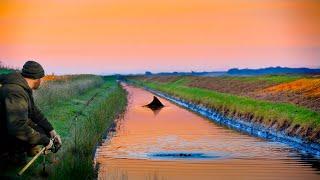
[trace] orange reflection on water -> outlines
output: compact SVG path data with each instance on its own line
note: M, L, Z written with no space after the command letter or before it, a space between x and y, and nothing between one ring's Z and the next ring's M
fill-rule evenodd
M303 158L295 151L285 145L279 143L269 142L240 133L217 125L210 121L180 107L166 100L158 98L166 106L157 112L142 106L149 103L153 98L153 94L138 88L123 84L123 87L129 92L129 102L126 114L123 119L119 120L117 131L113 137L102 144L97 150L96 161L100 164L99 169L99 179L235 179L268 179L272 178L283 179L299 179L303 178L314 179L320 178L317 174L317 169L310 167L313 165L311 161L318 162L315 159L307 160ZM196 153L204 154L206 158L198 158L167 156L155 156L156 154L165 155L174 153Z

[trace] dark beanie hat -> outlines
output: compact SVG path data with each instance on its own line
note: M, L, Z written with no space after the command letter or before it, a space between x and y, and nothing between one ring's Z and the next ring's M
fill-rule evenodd
M27 78L35 79L39 79L43 77L44 77L45 74L44 71L43 67L38 63L34 61L28 61L24 64L21 75Z

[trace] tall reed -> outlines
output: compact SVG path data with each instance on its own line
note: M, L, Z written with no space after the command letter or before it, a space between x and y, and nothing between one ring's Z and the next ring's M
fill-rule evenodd
M104 82L104 81L100 76L90 75L80 75L76 76L66 76L65 78L53 81L45 81L39 89L40 90L34 91L34 95L36 103L41 107L39 108L50 108L54 106L56 102L70 99L70 97L78 96L90 89L93 88L101 86Z

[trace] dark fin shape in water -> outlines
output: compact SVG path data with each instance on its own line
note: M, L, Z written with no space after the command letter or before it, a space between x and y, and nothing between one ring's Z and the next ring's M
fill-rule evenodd
M163 108L161 107L165 107L164 106L156 96L154 96L153 99L153 101L147 105L144 106L147 107L153 110L157 110Z

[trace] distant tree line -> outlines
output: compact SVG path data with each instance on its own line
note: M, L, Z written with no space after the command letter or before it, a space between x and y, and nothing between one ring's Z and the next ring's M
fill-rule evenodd
M275 74L320 74L320 69L301 68L297 68L279 67L267 67L269 68L251 69L242 69L234 68L227 71L228 74L233 75L256 75Z
M232 75L230 76L237 75L257 75L278 74L320 74L320 69L301 68L297 68L281 67L277 66L279 67L272 67L256 69L242 69L234 68L230 69L227 71L208 71L198 72L194 71L188 72L167 72L153 73L150 71L146 71L143 75L150 76L173 76L171 75L177 76L181 75L182 76L188 75L197 76L217 76L226 75L224 76Z

